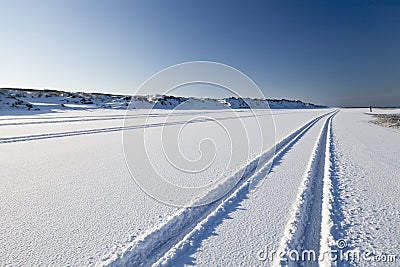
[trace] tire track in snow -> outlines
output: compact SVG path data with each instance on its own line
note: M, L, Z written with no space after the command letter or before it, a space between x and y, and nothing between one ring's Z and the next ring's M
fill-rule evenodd
M92 116L72 117L74 116L66 117L71 119L55 120L49 120L53 118L46 118L46 121L42 118L20 118L4 119L0 119L1 120L37 120L37 121L0 123L0 127L15 126L37 125L48 124L56 124L77 123L97 121L109 121L129 119L135 119L152 117L157 118L174 117L178 117L190 115L218 114L233 112L230 109L229 111L201 112L181 112L170 114L172 113L154 113L148 114L128 115ZM257 114L257 116L264 116L271 115L275 116L280 115L284 115L296 113L300 112L283 112L281 113L275 113ZM249 112L249 110L234 110L235 113L240 113ZM305 110L301 112L306 112ZM55 119L58 117L54 117Z
M30 117L22 117L19 115L9 115L8 118L0 118L0 121L26 120L43 120L66 119L78 119L99 118L105 118L124 117L124 114L118 115L119 114L113 115L80 115L72 116L74 115L58 116L56 115L44 116L41 114L37 114L33 113ZM208 111L178 112L173 114L178 116L183 115L194 114L194 115L198 114L211 113L220 112L218 113L226 112L226 110L217 110L213 111ZM130 116L139 117L144 117L148 116L148 112L142 113L138 113ZM84 109L82 110L78 110L78 112L83 111L93 112L100 111L106 112L109 110L103 109L95 110L90 110ZM161 112L159 113L152 113L152 115L157 116L165 116L169 113ZM162 111L170 111L172 110L164 109ZM126 112L126 109L125 109L121 110ZM240 111L242 110L238 110L238 112Z
M46 139L58 138L92 134L103 133L116 132L126 130L132 130L144 128L162 127L166 126L177 125L182 125L196 123L212 122L214 120L222 121L223 120L250 118L254 118L253 114L249 115L235 116L216 118L202 118L194 119L189 121L187 120L171 122L150 123L138 125L128 126L123 126L111 127L92 129L69 131L65 132L47 133L21 136L9 137L0 138L0 144L31 141ZM256 114L257 117L267 116L271 116L271 114L268 113L264 114ZM284 114L281 113L277 115ZM272 114L275 116L276 114Z
M157 113L140 113L133 115L96 115L74 116L45 116L27 117L23 117L15 116L7 118L0 118L0 122L3 121L11 121L13 122L0 123L0 126L12 126L33 125L38 124L71 123L78 122L97 121L120 120L127 118L131 119L151 117L155 117L160 118L170 116L174 116L178 117L180 116L195 115L212 114L216 113L220 114L223 113L232 112L232 110L216 110L214 111L183 112L177 112L172 114L167 112ZM308 112L313 110L311 109L306 109L303 111L289 112L275 113L270 115L283 115L304 112ZM250 111L250 109L235 109L234 112L240 112L245 113ZM166 109L163 111L171 111Z
M208 235L212 231L227 218L229 214L237 208L243 200L249 198L249 195L254 189L259 187L275 165L280 163L285 154L290 152L295 145L318 121L317 121L302 131L276 152L275 156L271 159L248 179L247 181L236 190L226 199L212 212L204 219L196 225L194 229L190 232L172 248L160 258L157 262L152 265L153 267L166 266L183 266L182 262L199 248L201 243Z
M145 113L133 115L115 115L81 116L67 116L41 117L23 118L1 119L0 120L37 120L35 121L22 121L16 122L0 123L0 126L18 126L25 125L48 124L57 124L81 122L96 121L122 120L127 119L135 119L140 118L155 117L160 118L170 116L179 116L194 115L216 113L224 113L229 111L218 111L190 112L178 112L173 114L167 113L155 113L147 114ZM239 110L234 112L244 112ZM60 117L63 120L59 120Z
M214 120L226 120L242 118L253 118L255 115L246 115L244 116L236 116L217 118L202 118L194 119L189 121L187 120L171 122L150 123L138 125L128 126L123 126L102 128L82 130L69 131L65 132L47 133L12 137L8 137L0 138L0 144L9 143L29 141L57 138L74 136L83 135L95 134L99 133L116 132L126 130L132 130L144 128L162 127L166 126L177 125L182 125L196 123L212 122ZM256 117L267 116L270 114L260 114Z
M295 251L299 254L300 261L291 261L289 255L286 256L287 261L280 262L275 259L274 266L320 266L331 266L329 251L333 241L331 233L332 222L330 213L332 204L332 184L330 175L331 167L331 130L332 120L338 111L336 111L327 118L325 123L322 128L316 143L305 173L302 185L300 187L296 201L294 204L293 213L285 229L281 244L278 252L286 252ZM324 255L324 261L320 262L312 260L309 262L308 257L314 258L313 252L317 260L319 255ZM306 261L302 261L302 255L303 251L311 254L305 254ZM296 258L298 256L293 253L292 257Z
M183 208L173 215L165 222L155 228L150 230L130 243L121 250L112 252L96 264L98 266L149 266L153 264L163 264L177 256L178 252L184 250L185 246L191 242L189 239L195 235L199 235L206 224L210 222L231 203L243 197L243 190L260 182L265 176L259 175L266 169L268 169L277 156L298 139L322 118L333 113L329 112L315 118L287 136L276 144L275 148L267 151L254 159L235 174L237 175L243 174L242 177L233 176L220 186L228 186L232 184L232 181L238 181L232 189L222 198L208 205L192 208ZM216 192L209 192L212 194Z

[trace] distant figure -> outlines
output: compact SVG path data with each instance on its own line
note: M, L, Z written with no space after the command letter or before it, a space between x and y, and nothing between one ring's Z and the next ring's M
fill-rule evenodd
M369 107L370 111L371 113L372 111L372 106Z

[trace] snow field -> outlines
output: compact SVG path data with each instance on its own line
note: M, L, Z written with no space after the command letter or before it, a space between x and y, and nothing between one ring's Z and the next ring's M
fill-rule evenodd
M0 265L93 265L129 247L138 237L168 221L171 216L177 212L176 208L159 203L145 194L132 180L124 162L121 135L121 129L99 131L99 129L123 127L123 111L116 111L112 113L98 111L72 111L53 115L17 116L1 116L1 124L14 123L14 125L0 125L2 141L14 141L1 143L0 206L2 217L0 228L0 246L4 253L0 257ZM310 120L326 112L326 110L274 110L276 127L276 139L280 140ZM187 117L183 111L174 121L184 121ZM210 130L206 122L196 123L201 128ZM39 124L16 124L33 120ZM102 121L109 115L119 118ZM85 133L70 134L71 131L85 131ZM33 135L41 135L41 139L36 139ZM56 124L45 122L59 120ZM159 111L161 117L167 111ZM82 121L94 118L101 120ZM179 127L179 125L170 125L167 127ZM138 110L138 117L143 113Z
M318 110L273 110L275 126L275 139L263 142L262 153L256 153L260 144L257 140L248 142L249 157L234 157L224 179L219 180L212 189L205 192L197 201L201 201L230 188L225 196L212 204L190 208L178 208L160 203L142 191L132 178L126 165L123 152L122 133L127 130L133 139L140 137L140 131L145 130L154 149L151 156L162 172L169 172L159 149L161 129L173 137L187 121L199 115L217 119L234 129L238 118L250 134L256 125L247 110L235 110L236 114L220 110L183 110L171 116L169 111L157 110L145 125L146 112L137 110L127 118L128 123L124 123L124 112L120 110L68 111L57 113L27 116L1 116L0 121L0 211L2 215L0 226L0 266L70 265L77 266L182 266L186 265L213 266L314 266L397 266L399 262L365 261L327 261L317 263L290 261L282 261L265 252L273 250L301 250L311 249L320 254L337 248L339 239L346 244L342 251L372 252L372 256L389 255L400 255L400 196L399 171L400 131L369 123L373 118L364 109ZM226 141L212 122L203 117L186 126L189 135L182 138L182 152L190 159L199 155L189 140L201 140L206 132L222 143ZM199 186L216 180L214 175L226 162L216 158L217 164L191 182L183 176L172 177L170 181L185 186ZM217 152L227 153L229 146L219 146ZM271 116L259 109L256 116Z
M187 208L179 210L176 214L171 217L169 221L146 234L135 241L129 246L119 255L115 254L113 258L98 264L101 266L113 266L128 265L139 266L143 263L149 265L161 256L161 258L154 265L165 264L176 255L176 250L182 250L189 242L188 240L195 236L201 235L201 230L221 212L230 203L235 201L242 196L244 190L249 190L251 183L253 187L263 179L274 159L275 153L275 149L267 151L244 166L244 170L239 170L239 174L243 174L234 187L228 193L224 198L209 205L192 208ZM277 142L276 149L278 155L304 132L326 115L322 115L314 119L281 140ZM257 163L261 163L264 167L257 168ZM237 180L235 174L231 179ZM230 179L225 182L231 184ZM223 183L220 187L226 187Z

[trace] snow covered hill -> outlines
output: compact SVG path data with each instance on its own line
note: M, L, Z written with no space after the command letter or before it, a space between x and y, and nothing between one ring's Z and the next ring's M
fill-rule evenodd
M52 90L18 89L8 88L4 88L0 90L0 110L24 110L43 111L77 109L93 109L97 108L114 109L126 109L132 99L132 107L139 109L148 109L152 108L159 109L173 109L178 107L180 109L206 109L211 110L228 108L239 109L249 109L247 108L260 109L267 108L269 103L270 108L275 109L305 109L322 108L326 107L309 103L305 103L299 100L296 101L283 99L279 100L273 99L268 99L232 98L214 99L208 98L180 97L160 95L136 96L116 95L97 93L68 92Z

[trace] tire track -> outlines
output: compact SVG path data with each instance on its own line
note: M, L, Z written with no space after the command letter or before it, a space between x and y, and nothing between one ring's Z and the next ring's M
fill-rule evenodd
M329 252L329 247L332 242L330 231L332 223L330 213L332 200L330 171L331 165L331 130L332 118L336 115L338 111L336 111L327 118L322 128L316 143L305 173L302 185L299 190L298 196L294 206L292 215L285 229L279 250L279 252L285 252L286 258L282 261L275 261L273 266L319 266L318 256L323 255L325 260L322 264L330 265L329 259L331 255L325 255L325 252ZM291 251L295 251L298 254L288 255Z
M255 116L259 117L266 116L271 116L271 114L267 113L263 114L237 116L210 118L202 118L194 119L190 121L187 120L170 122L150 123L137 125L127 126L108 127L104 128L91 129L70 131L64 132L48 133L29 135L12 137L8 137L0 138L0 144L9 143L31 141L37 140L57 138L84 135L95 134L99 133L116 132L126 130L132 130L146 128L161 127L175 125L180 125L196 123L212 122L214 120L218 120L218 121L234 119L252 118Z
M206 224L212 222L218 214L226 208L232 203L244 197L242 193L252 185L261 181L266 175L261 175L265 170L269 168L276 158L285 151L321 119L333 113L329 112L310 121L277 143L275 149L271 149L254 159L240 170L232 177L220 186L226 186L235 181L235 186L222 198L208 205L192 208L183 208L173 215L167 221L134 240L124 248L119 251L113 251L96 264L96 266L148 266L162 264L172 259L190 243L190 238L194 236L199 235ZM237 175L243 175L238 178Z
M72 116L74 115L59 116L55 115L45 116L41 115L44 113L39 113L39 114L32 112L32 115L28 115L31 117L25 117L18 115L7 115L6 118L0 118L0 121L26 120L43 120L66 119L76 119L105 118L124 117L124 114L120 115L116 114L117 115L80 115ZM226 109L218 110L200 110L196 111L184 110L183 109L179 112L173 114L178 116L185 115L192 115L212 113L221 113L231 111ZM167 111L172 111L169 109L153 109L160 112L157 112L150 113L155 116L163 116L168 115ZM148 112L142 113L140 109L137 109L138 113L134 115L129 115L136 117L144 117L148 116ZM94 113L98 111L108 112L108 109L101 109L89 110L85 109L82 111L92 112ZM236 112L245 112L250 109L235 109ZM50 111L49 114L53 112L55 113L58 111ZM126 109L117 111L122 111L126 112ZM304 109L308 111L313 109ZM79 112L83 110L78 110Z
M5 120L7 121L12 120L37 120L35 121L24 121L14 122L0 123L0 127L9 126L23 126L30 125L53 124L76 123L98 121L106 121L143 118L152 117L158 118L171 117L171 116L176 117L191 115L218 114L232 112L231 110L223 110L219 111L189 112L179 112L171 114L169 113L156 113L146 114L146 113L134 115L110 115L88 116L71 116L49 117L43 117L21 118L12 118L0 119L0 121ZM283 112L281 113L269 113L267 114L275 116L280 115L285 115L294 113L295 112ZM235 114L240 112L244 113L250 110L234 110ZM256 114L259 115L267 115L265 114ZM301 111L306 113L308 111ZM58 119L63 118L62 121ZM296 113L299 113L298 110Z
M242 118L251 118L255 115L245 115L243 116L236 116L217 118L202 118L194 119L190 121L186 120L180 121L170 122L150 123L138 125L126 126L111 127L94 129L80 130L63 132L49 133L30 135L23 136L11 137L0 138L0 144L6 143L10 143L28 141L47 139L85 135L101 133L114 132L126 130L132 130L144 128L162 127L167 126L176 125L180 125L196 123L212 122L215 119L220 121L225 120L235 119ZM257 115L257 117L266 116L270 114L263 114L261 115Z
M332 123L333 117L331 117L328 124L327 129L326 143L325 150L324 174L323 183L322 201L321 220L321 234L319 255L323 255L323 259L319 265L322 266L327 266L327 267L332 265L331 253L329 253L334 243L334 238L331 233L331 230L334 223L332 219L332 212L334 200L334 188L332 179L333 163L333 156L332 149L333 145L332 128Z
M26 125L49 124L57 124L81 122L98 121L121 120L128 119L132 119L152 117L161 118L169 116L177 116L194 115L216 113L223 113L229 111L220 111L188 112L179 112L171 114L169 113L153 113L147 114L145 113L133 115L115 115L83 116L75 116L43 117L21 118L4 119L0 119L1 120L38 120L36 121L24 121L16 122L0 123L0 127L3 126L19 126ZM237 112L244 112L242 111L234 111ZM62 120L58 119L62 118Z

